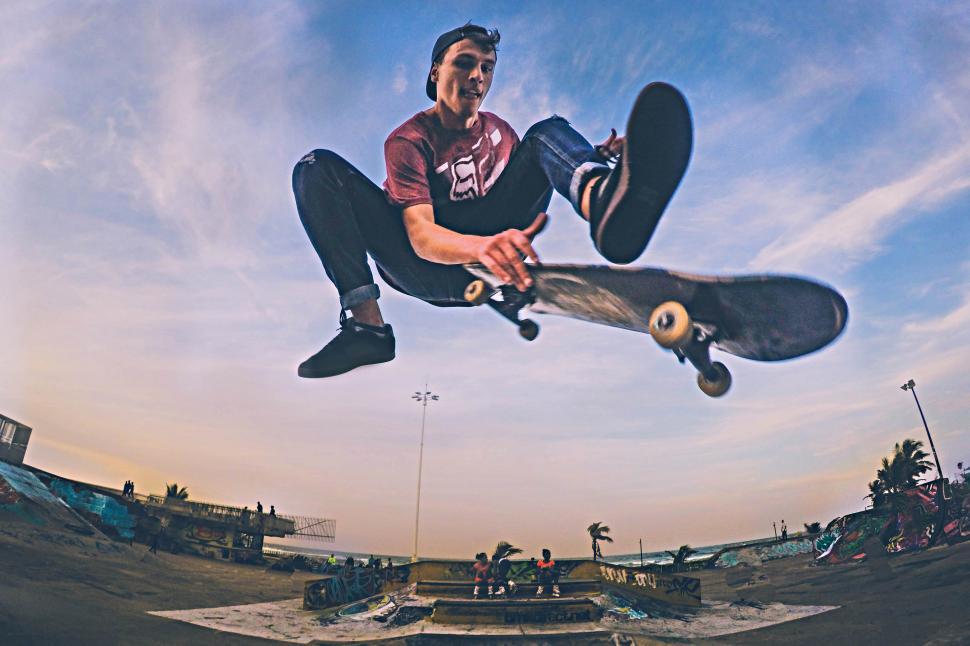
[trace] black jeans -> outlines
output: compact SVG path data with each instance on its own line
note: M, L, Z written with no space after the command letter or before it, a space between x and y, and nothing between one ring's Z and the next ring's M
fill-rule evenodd
M460 265L444 265L423 260L415 253L406 232L400 208L390 205L381 189L340 156L332 151L316 149L299 161L293 172L293 187L299 216L329 278L336 285L344 310L380 296L366 258L369 253L387 283L402 292L439 306L467 305L462 293L473 277ZM587 174L605 166L591 145L562 118L555 116L535 124L526 133L495 185L482 199L460 202L445 201L434 204L435 223L461 234L492 235L510 228L522 229L531 224L537 214L547 208L554 189L569 198L578 212L579 190Z

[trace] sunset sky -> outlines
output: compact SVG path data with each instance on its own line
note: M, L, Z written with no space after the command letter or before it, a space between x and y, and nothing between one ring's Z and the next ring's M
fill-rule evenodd
M409 555L413 538L421 407L409 397L426 384L441 399L428 406L421 517L421 554L468 557L504 538L534 554L546 545L562 556L588 552L587 524L601 520L613 529L607 554L671 548L769 536L773 519L795 528L861 509L879 460L904 438L926 439L912 396L898 387L912 377L948 477L970 453L970 2L634 3L493 2L485 4L358 2L0 2L0 412L34 428L26 462L66 477L157 493L176 480L196 500L237 505L274 504L281 513L337 519L336 549ZM845 293L850 309L848 329L834 345L810 357L774 365L722 357L736 379L727 397L711 400L696 388L693 372L642 335L547 316L533 344L488 309L437 309L382 286L384 315L397 331L397 360L328 380L300 380L295 367L336 333L339 304L297 217L289 181L294 163L311 148L332 148L380 184L384 178L382 141L397 125L429 105L423 86L435 37L471 19L502 33L493 88L483 104L522 133L535 121L559 113L595 143L622 127L640 86L661 79L681 88L694 111L695 144L691 167L640 264L704 273L788 272L818 278ZM545 262L600 262L584 226L564 198L553 198L550 225L535 244Z

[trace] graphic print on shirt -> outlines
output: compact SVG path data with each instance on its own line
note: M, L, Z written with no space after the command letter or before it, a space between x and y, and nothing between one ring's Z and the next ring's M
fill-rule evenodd
M472 147L472 153L458 158L452 162L443 164L436 169L439 174L450 170L451 180L450 201L457 201L477 199L483 196L494 183L505 168L505 159L496 161L495 148L502 140L502 135L498 129L494 129L485 137L480 138ZM485 173L490 170L489 176L485 178Z
M450 198L453 201L476 199L481 196L477 177L476 166L473 156L469 155L456 160L451 164L452 184Z

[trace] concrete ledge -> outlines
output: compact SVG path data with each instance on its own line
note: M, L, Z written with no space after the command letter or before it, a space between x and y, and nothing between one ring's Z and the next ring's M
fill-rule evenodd
M433 605L432 622L442 624L501 625L568 623L589 622L597 621L602 615L602 610L588 598L561 598L555 599L479 600L461 600L439 599Z
M431 580L429 581L418 581L415 593L432 596L441 595L458 595L471 597L475 583L443 580ZM559 585L562 595L573 594L599 594L601 590L601 582L597 579L560 579ZM538 584L534 582L517 582L517 591L516 598L534 597L537 591ZM486 589L484 585L481 590L482 595L485 596ZM546 590L547 595L550 590Z

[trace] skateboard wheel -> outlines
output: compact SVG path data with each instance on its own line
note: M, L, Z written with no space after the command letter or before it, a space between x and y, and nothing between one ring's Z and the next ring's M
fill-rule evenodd
M732 382L732 378L730 372L724 364L720 362L713 362L712 367L718 374L718 378L714 381L709 381L702 373L698 373L697 378L697 382L700 389L707 395L711 397L719 397L725 394L729 389Z
M650 333L658 344L664 348L671 349L684 346L689 343L693 336L693 324L685 307L676 301L668 301L655 308L651 314L649 327Z
M464 297L466 301L474 305L481 305L488 301L490 294L489 294L484 281L480 279L477 279L469 283L464 292Z
M540 329L537 323L529 319L525 319L519 323L519 333L521 337L528 341L533 341L538 335Z

